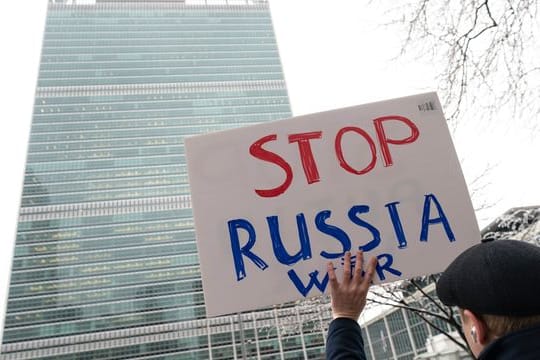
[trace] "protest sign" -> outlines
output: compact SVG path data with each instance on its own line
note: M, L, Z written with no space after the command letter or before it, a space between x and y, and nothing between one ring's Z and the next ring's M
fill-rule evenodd
M339 276L342 269L344 252L363 249L366 258L376 256L378 260L374 283L398 280L424 274L440 272L463 250L480 241L478 226L464 179L436 92L308 115L237 129L186 138L185 142L204 293L208 316L244 311L326 293L328 281L326 263L333 261Z

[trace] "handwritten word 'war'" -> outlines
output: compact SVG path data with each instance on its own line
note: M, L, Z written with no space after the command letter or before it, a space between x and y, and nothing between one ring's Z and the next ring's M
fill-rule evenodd
M369 134L361 127L349 126L340 129L335 136L334 147L335 153L341 167L349 173L360 175L370 172L375 166L377 161L376 144ZM393 161L388 144L399 145L413 143L419 136L419 131L416 125L406 117L394 115L375 118L373 122L383 159L383 166L388 167L393 165ZM250 146L249 151L253 157L279 166L287 174L283 184L271 189L255 189L256 194L262 197L275 197L284 193L290 186L294 177L291 165L282 157L276 153L262 148L266 143L277 140L277 134L270 134L259 139ZM304 133L292 134L288 136L289 143L297 143L304 173L308 184L312 184L321 181L317 166L309 141L322 138L322 131ZM348 133L357 134L365 140L369 146L371 154L371 160L363 169L354 169L346 160L343 153L342 142L343 136ZM385 132L384 123L389 121L399 122L406 125L410 130L410 135L402 139L394 139L388 138Z
M257 238L257 232L254 226L247 219L234 219L227 222L235 271L237 282L247 277L244 258L248 259L262 271L269 267L268 263L253 251ZM313 255L305 215L299 212L296 216L297 231L300 248L295 254L291 254L285 249L280 232L278 215L265 217L275 259L283 265L291 266L301 261L311 259ZM424 199L419 238L420 242L428 242L429 226L441 224L449 241L455 241L455 237L447 217L440 203L434 194L426 194ZM314 222L316 229L323 234L336 241L341 245L341 251L335 252L321 251L319 255L327 259L335 259L341 257L352 248L351 238L342 228L330 223L332 212L328 210L322 210L315 215ZM370 212L370 207L366 205L354 205L347 211L348 218L351 222L359 227L367 230L371 235L372 239L365 244L357 247L366 253L375 249L381 244L381 235L379 230L372 224L361 218L361 215ZM385 204L395 236L398 249L405 249L407 245L407 238L400 218L398 205L401 203L397 201ZM323 280L318 279L318 271L309 273L310 280L306 286L292 268L287 272L290 279L301 294L305 297L314 285L323 293L328 280L328 274L324 275ZM376 272L381 281L386 280L385 271L399 277L402 273L393 267L393 255L384 253L377 256L378 261ZM247 241L241 246L240 234L241 231L247 234ZM436 214L432 214L432 208L436 210Z

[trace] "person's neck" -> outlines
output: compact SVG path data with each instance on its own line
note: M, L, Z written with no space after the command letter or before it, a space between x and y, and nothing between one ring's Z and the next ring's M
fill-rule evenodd
M535 360L540 359L540 340L540 323L531 327L515 331L497 338L486 346L479 355L478 360L495 359L506 359Z

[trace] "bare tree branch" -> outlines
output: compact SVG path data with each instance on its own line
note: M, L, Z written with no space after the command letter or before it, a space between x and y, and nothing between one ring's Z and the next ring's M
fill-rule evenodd
M490 118L504 108L519 116L530 114L532 119L540 113L540 104L537 100L540 94L540 74L536 70L539 51L540 25L538 17L538 4L537 0L500 1L478 0L455 2L440 0L411 1L396 6L394 2L387 4L394 9L389 12L389 25L404 28L400 54L420 54L423 58L430 57L432 63L441 64L439 80L442 100L452 122L464 120L466 114L472 114L476 119L481 115L486 118Z

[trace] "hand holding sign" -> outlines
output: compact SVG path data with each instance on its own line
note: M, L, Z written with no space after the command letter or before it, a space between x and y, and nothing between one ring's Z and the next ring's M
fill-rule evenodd
M343 275L343 280L339 282L335 273L333 262L328 263L327 268L329 277L331 300L333 319L342 317L357 320L366 304L367 294L374 276L377 260L374 256L370 260L364 273L363 267L363 252L357 251L354 264L351 264L351 253L347 252L345 255Z
M320 113L185 139L207 316L237 312L318 295L326 291L332 274L326 267L327 261L342 258L347 252L361 250L369 257L376 257L373 283L387 282L440 271L458 254L481 240L473 209L438 99L434 92L414 96ZM339 263L335 271L338 277L344 269Z

